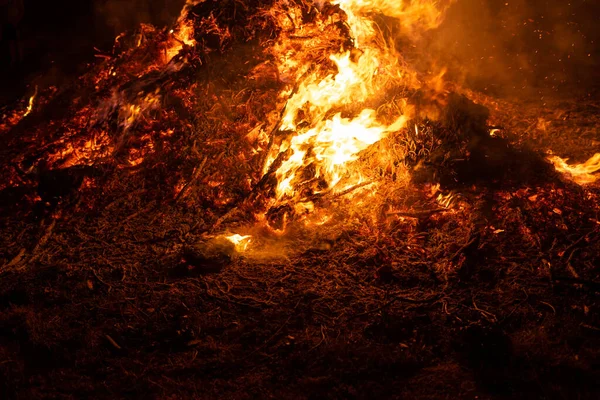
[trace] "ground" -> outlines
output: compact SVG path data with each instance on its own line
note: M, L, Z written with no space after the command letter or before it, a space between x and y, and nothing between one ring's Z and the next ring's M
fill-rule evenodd
M214 219L199 207L157 198L143 188L132 189L124 178L130 172L115 172L104 187L105 198L88 199L78 194L41 216L30 212L28 202L2 215L3 264L0 285L0 338L2 389L5 398L107 398L111 397L196 398L596 398L598 391L598 253L597 188L550 182L510 191L478 187L470 189L471 205L450 214L431 214L383 227L358 218L327 239L328 246L311 246L287 256L260 259L238 256L214 273L179 268L178 249L182 243L198 243ZM482 222L486 202L488 198L495 215Z

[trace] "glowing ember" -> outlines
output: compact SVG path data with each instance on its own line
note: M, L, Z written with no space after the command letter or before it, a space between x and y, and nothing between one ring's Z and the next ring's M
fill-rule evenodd
M581 185L595 182L599 178L594 174L600 170L600 153L597 153L583 163L571 165L567 163L568 159L564 159L558 156L551 156L547 158L554 166L557 171L567 175L575 182Z

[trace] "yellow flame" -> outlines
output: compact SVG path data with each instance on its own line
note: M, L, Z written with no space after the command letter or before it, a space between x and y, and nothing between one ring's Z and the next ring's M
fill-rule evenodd
M166 61L169 61L178 54L182 50L184 45L191 46L195 46L194 31L193 23L191 20L187 20L180 18L177 28L173 29L168 32L174 37L173 43L166 51Z
M30 97L28 102L28 106L25 113L23 114L23 118L24 117L28 116L31 112L34 104L34 101L37 95L38 89L37 85L35 88L34 94Z
M147 111L156 109L160 106L162 98L160 94L160 89L158 89L154 92L148 93L144 96L137 99L135 104L122 104L119 110L119 118L121 126L123 127L125 131L131 128L136 121Z
M436 200L442 207L446 208L450 208L452 205L457 195L453 192L451 192L445 195L441 193L437 196Z
M547 158L554 166L556 170L566 175L575 182L581 185L595 182L599 178L594 174L600 170L600 153L596 153L589 159L583 163L571 165L567 163L568 159L564 159L558 156L551 156Z
M423 30L437 28L443 20L443 9L440 5L440 1L426 0L414 0L410 1L406 0L336 0L333 3L338 5L349 14L360 13L364 14L371 13L380 13L387 16L400 19L404 28L413 30L417 28Z
M419 87L414 73L403 66L401 56L383 37L371 14L377 13L398 19L403 29L409 31L436 28L441 22L444 8L433 0L336 0L331 3L339 6L344 12L330 16L328 21L311 25L302 23L301 13L294 10L281 11L281 24L284 29L302 37L318 37L333 23L348 27L352 42L352 50L342 49L329 55L329 59L338 72L324 75L322 67L313 68L313 56L297 46L293 35L285 36L275 47L281 78L285 81L298 81L295 89L284 91L281 95L288 98L281 123L281 130L294 132L293 137L272 148L263 171L267 173L271 164L280 157L284 158L276 171L277 182L276 197L280 199L298 197L300 188L317 181L312 190L332 189L343 180L346 188L362 180L363 173L348 165L359 158L359 153L383 138L390 132L397 131L405 127L409 117L407 110L392 123L388 125L378 120L376 111L367 107L356 110L360 104L377 99L387 88L400 85ZM444 70L426 84L436 91L442 92ZM339 110L346 106L355 117L343 117ZM318 51L321 42L312 45L309 41L308 46L314 45Z
M325 179L329 184L329 188L333 188L347 171L345 165L349 162L356 160L360 152L381 139L390 130L398 130L406 124L406 119L403 115L393 124L388 127L375 121L375 110L365 109L355 118L351 120L341 117L341 114L337 114L331 119L320 122L316 127L292 138L290 146L292 154L281 166L276 173L279 183L277 190L279 199L286 195L292 196L294 192L293 182L299 169L313 163L315 164L315 177ZM360 174L357 174L356 179L360 181ZM311 155L307 157L309 147Z
M247 250L251 242L251 235L245 235L243 236L238 234L234 234L229 236L225 236L225 238L231 242L235 247L237 252L242 252Z

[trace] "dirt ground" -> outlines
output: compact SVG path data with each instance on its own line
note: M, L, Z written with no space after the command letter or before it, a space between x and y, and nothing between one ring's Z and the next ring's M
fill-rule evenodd
M355 217L333 235L328 232L302 246L287 241L285 246L302 248L269 258L237 256L213 272L180 266L179 250L183 243L198 244L223 212L206 209L200 203L180 204L150 187L155 171L139 180L139 171L102 171L101 185L65 195L53 209L38 211L39 202L25 202L23 195L3 190L2 235L2 276L0 280L0 366L3 398L105 398L116 397L196 398L596 398L598 393L599 284L597 187L584 188L555 178L526 187L499 190L481 185L461 189L467 204L451 213L427 214L391 224L378 225L368 218ZM575 122L585 125L586 119L577 115Z

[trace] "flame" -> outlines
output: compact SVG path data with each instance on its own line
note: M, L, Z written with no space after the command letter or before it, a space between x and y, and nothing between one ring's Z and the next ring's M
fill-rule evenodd
M34 101L37 95L38 89L37 85L35 88L34 94L30 97L28 102L28 106L25 113L23 114L23 118L24 117L28 116L31 112L34 104Z
M237 252L242 252L247 250L251 242L251 235L245 235L243 236L238 234L234 234L229 236L225 236L225 238L231 242L235 247Z
M449 192L449 193L445 195L441 193L437 196L436 200L441 206L445 208L451 208L456 199L456 193L452 192Z
M173 38L172 44L166 51L166 61L168 62L171 60L183 49L184 45L192 47L196 44L194 37L194 29L192 20L187 20L180 18L177 28L173 29L169 32Z
M177 20L175 27L169 31L169 33L173 39L170 46L166 50L166 63L170 62L182 50L185 45L192 47L195 46L196 42L194 38L194 32L193 20L186 18L192 7L205 0L187 0L183 7Z
M403 115L392 126L386 126L375 121L375 110L365 109L355 118L351 120L341 117L341 114L337 114L330 120L322 121L314 128L293 138L290 145L293 154L281 165L276 174L279 182L277 192L279 198L287 195L292 196L294 191L293 184L299 169L312 163L316 164L315 177L325 179L329 184L329 188L333 187L341 180L342 176L347 170L344 166L349 162L356 160L360 152L381 139L387 132L404 126L407 120ZM306 157L310 149L311 157ZM361 178L357 175L357 184Z
M547 158L554 166L556 170L570 177L575 182L581 185L587 184L595 182L598 178L597 176L593 174L600 170L600 153L596 153L589 159L583 163L571 165L567 163L568 159L564 159L558 156L551 156Z
M403 27L414 29L418 27L427 29L431 29L439 26L443 19L443 13L438 1L426 0L414 0L410 1L404 0L337 0L332 3L337 4L348 13L380 13L384 15L402 20Z
M160 87L155 92L151 92L142 97L136 99L134 104L129 104L126 103L121 105L119 111L119 116L120 124L126 132L128 130L134 125L136 121L148 111L158 109L162 101L162 97L160 94Z
M336 190L336 185L343 181L346 188L363 180L364 172L350 165L359 158L360 153L393 132L403 129L411 116L411 109L407 107L388 124L381 121L374 109L367 107L357 109L362 103L375 102L391 87L420 87L416 75L402 64L402 57L382 34L372 16L376 13L399 19L402 29L411 32L435 28L440 24L445 9L432 0L337 0L330 3L343 10L311 24L303 23L300 11L294 9L281 11L281 27L289 32L274 48L274 54L278 59L279 75L284 82L295 83L295 87L283 92L281 97L287 100L280 127L280 132L293 132L292 137L272 147L262 173L267 174L277 159L280 164L275 173L277 178L276 197L278 202L301 197L302 189L312 185L313 194L323 190ZM351 43L343 43L326 58L322 64L329 60L336 73L324 73L323 67L314 65L312 48L319 50L331 43L317 39L333 26L342 31L347 29L351 37ZM437 92L443 90L442 78L444 70L427 83ZM296 44L296 37L310 37L306 51ZM318 7L325 9L322 1Z

